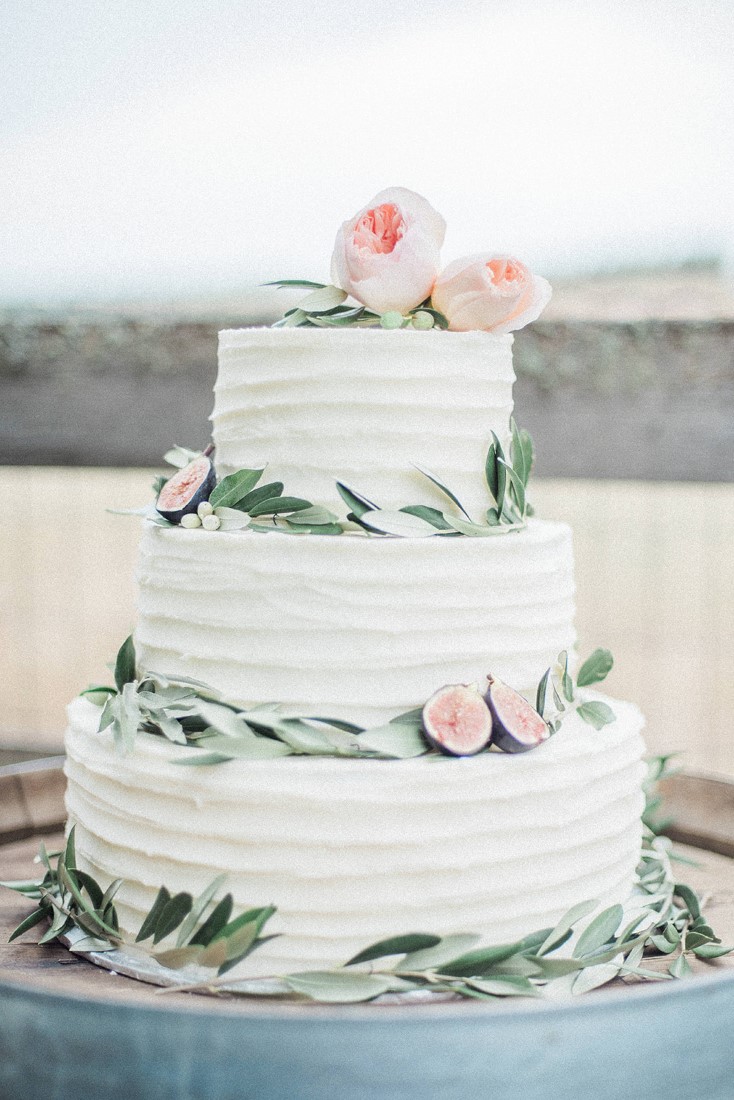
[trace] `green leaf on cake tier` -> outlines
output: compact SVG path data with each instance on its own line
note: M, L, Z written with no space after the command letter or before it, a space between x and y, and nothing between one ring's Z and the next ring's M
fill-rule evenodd
M356 736L335 727L327 728L312 726L299 718L282 718L271 726L273 733L297 752L306 755L322 755L355 756L360 753L360 743Z
M590 914L597 908L599 903L596 899L590 899L571 908L567 913L563 915L538 949L538 955L543 955L554 950L563 945L571 934L573 929L577 922Z
M425 467L414 463L414 468L430 481L459 508L467 520L471 522L471 517L455 494L442 482L440 478Z
M197 745L208 752L213 758L208 762L219 763L234 759L272 759L293 754L293 749L285 743L266 737L254 735L247 739L216 735L198 740ZM195 761L177 759L175 763L202 763L202 758L198 757Z
M423 971L436 970L456 960L472 949L480 939L479 935L459 933L442 937L440 943L432 947L422 948L407 954L400 965L400 971Z
M591 921L579 938L572 952L574 958L582 958L595 952L613 940L624 916L624 911L621 905L617 904L605 909Z
M336 486L340 495L352 513L359 518L366 512L379 510L377 505L344 483L337 480Z
M527 487L534 463L534 449L531 435L525 430L518 427L513 417L510 422L512 436L511 451L511 463L513 468L522 480L524 486Z
M574 702L574 695L573 682L569 670L569 655L567 650L563 650L558 656L557 660L561 671L561 684L563 694L567 702Z
M524 524L520 523L515 524L503 523L499 525L483 525L465 521L460 518L445 514L445 519L452 528L464 535L471 537L483 537L502 536L513 530L518 531L524 529Z
M414 988L395 976L366 974L354 971L335 970L331 971L310 971L289 975L284 980L293 992L322 1003L357 1003L371 1000L394 989Z
M125 639L117 654L114 669L114 677L117 688L117 690L121 692L125 684L136 679L136 654L132 634Z
M501 442L493 430L492 435L493 441L489 447L485 464L485 477L491 495L495 502L498 514L501 518L504 508L507 476L505 466L498 460L505 457Z
M423 708L419 707L402 713L390 719L390 724L408 724L420 726L422 724Z
M600 730L606 725L613 723L616 719L616 715L609 705L601 701L591 701L585 702L578 706L577 713L582 720L596 729Z
M597 648L583 663L577 675L576 682L579 687L587 686L604 680L613 667L613 657L609 649Z
M253 518L261 516L304 511L313 507L311 502L301 498L284 496L277 496L272 498L263 500L249 509L249 513Z
M285 522L283 533L296 535L309 534L320 536L339 536L344 534L344 529L338 522L332 523L324 523L312 524L296 522L294 519L288 518ZM301 513L295 513L295 517Z
M371 531L382 534L403 537L433 537L438 535L438 530L434 524L418 516L402 511L378 510L363 513L360 518L363 525Z
M249 513L250 509L256 506L265 500L269 500L283 495L284 483L280 481L275 482L267 483L251 490L243 497L238 502L236 506L237 510Z
M219 519L220 523L218 530L223 531L234 531L246 529L250 524L250 518L243 510L232 508L219 506L214 509L214 515Z
M209 502L213 508L222 507L235 507L255 486L264 472L264 468L260 469L242 469L223 478L215 487L209 497Z
M192 895L187 892L181 892L169 898L162 908L156 922L153 937L153 943L156 944L178 928L190 911L193 903Z
M269 286L283 288L322 289L328 284L307 280L297 279L274 280L260 285L265 286Z
M419 724L398 723L393 721L387 725L366 730L359 738L360 748L371 750L381 755L399 759L405 759L423 755L429 751L429 747L421 733Z
M410 505L400 509L401 512L413 515L426 521L439 530L446 531L452 530L444 515L438 509L424 505Z
M337 516L327 508L320 504L312 504L307 508L299 508L290 516L288 521L292 526L317 527L327 527L337 522Z
M315 327L344 327L357 326L359 322L362 328L367 321L373 322L378 320L378 316L366 310L363 306L352 308L337 308L325 314L314 315L308 314Z
M621 968L621 964L611 962L585 968L577 975L571 987L573 996L582 995L609 983L619 975Z
M184 468L190 462L197 458L203 452L194 450L178 445L174 445L174 447L167 451L163 457L165 462L180 469Z
M210 726L214 728L218 733L230 739L247 741L252 739L256 736L241 716L235 710L225 705L196 698L195 705L196 713Z
M314 288L299 304L299 308L308 314L324 314L341 305L347 299L347 293L334 285L326 285L319 288Z
M545 715L545 711L548 687L552 669L548 668L544 674L539 683L536 696L536 710L543 718Z
M441 937L435 935L420 933L413 933L391 937L379 941L361 951L345 963L346 967L395 955L404 955L436 946L441 942Z
M503 457L497 457L498 469L504 469L506 477L506 484L509 484L509 492L504 499L503 511L507 513L511 523L518 517L523 520L526 512L525 488L521 479L509 463ZM507 499L508 495L513 508L507 509Z

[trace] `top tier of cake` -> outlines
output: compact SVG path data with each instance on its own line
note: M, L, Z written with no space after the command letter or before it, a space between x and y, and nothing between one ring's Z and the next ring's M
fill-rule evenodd
M338 501L334 479L342 480L384 508L446 501L414 468L416 462L440 475L473 514L482 519L489 502L483 476L485 457L494 432L507 444L513 404L512 336L486 333L371 329L245 328L219 333L219 366L212 419L217 467L220 477L242 467L268 467L267 480L283 480L286 492L333 508Z

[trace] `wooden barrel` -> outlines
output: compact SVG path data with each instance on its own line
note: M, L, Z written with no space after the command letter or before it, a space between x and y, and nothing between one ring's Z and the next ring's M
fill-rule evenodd
M462 1002L409 1006L328 1006L213 999L183 994L160 994L155 989L99 969L59 946L37 947L30 932L21 943L7 944L8 931L28 912L28 903L14 892L0 890L0 1100L68 1100L90 1096L104 1100L460 1100L621 1100L731 1100L734 1090L734 965L729 958L705 965L689 980L609 988L570 1003L516 1001L495 1005ZM717 933L734 943L734 784L685 775L667 783L668 807L677 820L677 833L700 865L682 869L681 877L709 895L708 910ZM56 761L0 776L0 811L6 842L0 849L0 878L9 879L32 876L37 833L52 830L62 818L60 767Z

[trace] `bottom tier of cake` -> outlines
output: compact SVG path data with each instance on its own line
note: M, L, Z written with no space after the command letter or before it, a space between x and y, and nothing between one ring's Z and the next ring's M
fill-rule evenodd
M122 928L136 932L160 885L198 893L221 871L239 908L273 903L278 909L267 930L282 933L241 964L244 974L270 974L339 964L368 944L389 935L417 931L437 933L476 932L487 942L502 942L551 924L575 903L594 897L603 905L625 900L631 890L641 845L643 719L635 705L613 701L617 721L598 732L571 714L553 739L530 753L512 756L491 752L460 759L434 756L398 761L297 757L184 768L174 762L196 751L141 733L131 754L118 755L108 731L98 732L99 709L80 698L70 706L67 739L68 814L76 829L78 863L105 884L118 876L126 882L118 897Z

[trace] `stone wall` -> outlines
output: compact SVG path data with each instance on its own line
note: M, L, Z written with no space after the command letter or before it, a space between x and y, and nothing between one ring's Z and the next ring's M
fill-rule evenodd
M734 481L734 319L639 320L559 319L557 308L551 319L540 321L516 335L515 362L518 378L515 396L519 420L535 436L539 475L715 481ZM183 315L149 310L63 313L11 311L0 314L0 464L123 466L155 465L172 442L202 447L208 439L218 329L242 324L242 314Z

